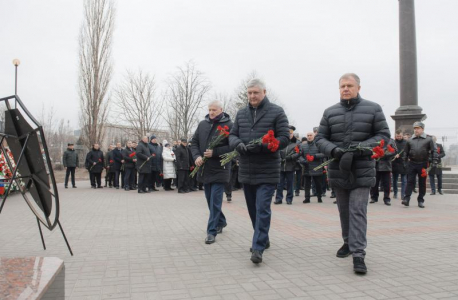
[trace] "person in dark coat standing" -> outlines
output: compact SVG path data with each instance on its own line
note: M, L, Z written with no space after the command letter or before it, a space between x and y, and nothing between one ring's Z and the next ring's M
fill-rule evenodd
M191 169L190 161L190 157L189 152L187 146L187 139L182 138L180 143L174 152L176 157L177 179L177 185L178 193L186 193L190 192L189 181L190 167Z
M432 163L432 168L436 168L438 163L438 155L436 146L431 136L427 135L424 131L425 125L421 122L415 122L413 126L414 128L414 134L412 138L408 140L405 149L406 154L405 158L408 163L408 168L406 192L405 198L402 202L402 205L409 206L410 200L417 176L418 176L418 182L419 186L417 199L419 208L424 208L424 197L426 193L426 176L427 178L426 170L428 167L428 162Z
M99 144L95 143L97 144L94 144L91 151L89 152L87 157L90 176L91 187L95 189L96 188L103 188L101 184L101 174L103 170L104 166L104 157L103 153L100 149Z
M391 138L388 143L385 143L384 148L385 154L383 157L376 161L376 184L371 189L370 195L371 199L370 203L374 203L378 202L379 194L379 188L381 182L384 194L383 202L384 200L385 205L390 206L391 204L390 194L391 188L391 179L392 163L391 161L396 154L396 146L394 141ZM388 150L391 149L391 151Z
M69 175L71 175L71 179L72 187L76 189L75 178L75 171L77 167L78 169L79 164L79 160L78 155L74 149L74 144L72 143L68 143L68 147L66 151L64 152L63 157L63 165L66 171L65 182L64 181L65 188L68 188L68 185Z
M407 142L403 137L403 134L401 130L396 130L395 136L396 154L392 160L392 175L393 197L395 199L397 199L398 191L398 184L399 176L401 179L401 199L404 200L405 195L405 191L407 180L407 171L405 159L405 153L404 149Z
M195 164L195 160L193 159L193 155L191 150L192 144L192 140L189 140L188 143L187 148L189 153L190 163L190 171L192 172L196 166ZM197 191L198 189L198 185L197 176L193 176L195 177L189 177L189 190L192 191Z
M117 189L119 189L119 180L121 176L121 187L125 188L124 187L124 168L123 166L124 162L122 154L123 150L121 144L122 143L117 142L116 147L112 152L113 159L114 161L113 168L115 172L114 181L113 186Z
M122 155L124 167L124 174L125 172L124 179L124 187L125 191L135 190L135 175L136 171L135 166L137 160L136 153L132 146L132 142L128 141L124 150L123 148Z
M137 158L136 165L136 169L139 173L138 180L138 193L148 193L151 192L146 189L148 184L147 179L149 178L151 171L151 166L150 162L152 157L148 144L148 136L143 136L141 141L138 144L136 148L136 154Z
M315 171L314 169L322 164L325 157L324 153L320 153L314 139L316 135L312 132L307 133L307 134L307 142L303 144L300 151L300 155L299 160L303 168L303 175L305 187L305 197L302 203L310 203L310 192L312 184L312 179L315 184L316 192L318 203L322 203L322 193L319 191L322 191L323 173L323 167Z
M277 186L276 197L274 204L282 204L284 186L286 185L287 194L286 197L286 203L292 205L294 188L293 186L294 182L294 175L296 162L299 157L299 147L296 142L296 138L294 134L295 127L291 125L289 126L290 136L290 142L287 147L280 151L281 161L280 182Z
M204 184L205 195L210 213L207 228L207 236L205 240L205 244L211 244L215 242L215 238L217 234L222 233L223 228L227 225L226 219L222 211L222 206L225 184L229 182L231 170L231 162L221 167L220 155L230 152L229 142L227 137L222 140L215 148L209 149L210 144L222 133L218 128L219 126L223 127L227 126L227 133L232 127L232 122L228 114L223 112L222 103L219 101L211 101L208 106L209 114L199 124L193 136L191 144L191 151L196 166L201 167L197 172L197 181ZM207 159L204 164L203 158Z
M244 184L244 193L254 232L252 243L252 252L251 261L256 264L262 262L262 257L264 250L270 247L269 234L271 215L271 202L280 178L281 160L279 151L268 149L268 144L249 143L255 139L262 138L269 130L273 130L276 138L279 142L278 150L285 148L290 142L289 135L288 120L283 108L269 101L267 97L265 84L260 79L252 79L247 83L248 107L238 110L229 138L231 148L236 150L240 153L239 181Z
M158 144L156 135L152 135L150 138L150 142L148 145L151 155L151 160L150 164L151 166L151 172L148 178L148 191L160 191L156 187L157 183L158 183L160 178L160 174L162 174L162 147Z
M339 80L340 102L326 109L321 120L318 134L315 139L319 151L327 156L336 159L328 165L329 181L335 192L339 211L344 245L337 251L337 257L346 257L353 254L353 270L357 273L366 273L367 269L364 261L366 253L365 249L367 245L366 233L367 229L367 208L370 189L375 183L375 162L371 157L373 152L369 150L360 150L356 152L345 152L344 148L360 146L365 147L373 147L383 139L389 141L390 133L382 108L379 104L364 99L359 95L360 87L360 78L355 74L349 73L343 75Z
M445 155L445 151L442 145L442 144L436 143L437 138L433 135L433 140L436 144L437 152L437 166L433 168L433 167L430 169L429 174L431 191L431 195L435 195L436 193L435 176L437 177L438 184L437 186L439 195L443 195L442 188L442 170L441 159L446 156Z
M109 150L106 155L105 165L106 173L106 177L105 186L106 188L108 183L109 188L112 188L113 186L114 179L115 175L114 166L113 151L115 147L114 145L110 145L109 148Z

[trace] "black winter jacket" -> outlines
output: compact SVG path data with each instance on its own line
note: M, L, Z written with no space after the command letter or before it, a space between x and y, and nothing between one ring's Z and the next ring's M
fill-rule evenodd
M431 136L429 136L424 133L418 137L414 135L414 136L408 140L405 149L406 155L405 159L411 162L416 163L423 163L427 162L438 163L438 155L436 146Z
M74 149L72 150L68 148L64 153L63 158L63 163L64 167L78 167L79 165L79 160L77 152Z
M401 174L407 174L407 166L405 160L406 153L405 152L405 147L407 143L407 141L403 139L399 140L395 139L396 149L396 154L400 154L399 158L393 160L392 163L392 173Z
M100 149L96 151L93 147L92 150L88 153L87 158L89 165L89 169L91 173L102 173L104 166L104 157L103 153ZM93 164L96 163L95 165Z
M280 142L279 150L285 148L289 143L289 135L288 120L283 108L270 102L266 96L257 108L249 106L238 111L229 138L231 149L234 149L240 143L247 145L253 140L261 138L270 130L275 131L275 136ZM279 151L273 153L265 147L262 152L256 154L250 153L240 156L239 161L239 182L252 185L263 184L279 184L280 178L281 160Z
M228 183L230 179L231 163L221 166L220 159L221 161L220 155L230 152L230 148L228 138L224 138L213 150L213 156L206 160L205 164L201 167L197 174L197 180L205 184L212 183ZM227 126L231 129L233 124L228 114L224 113L223 117L218 121L211 121L208 114L204 120L200 122L193 136L191 146L191 150L194 162L199 157L204 158L204 152L208 149L211 142L218 137L219 133L217 129L218 125L222 127Z
M162 173L163 164L162 157L162 153L163 149L162 148L158 143L154 144L150 142L148 145L152 158L150 159L151 169L153 171Z
M122 166L123 165L121 161L123 160L123 156L122 154L123 150L122 148L120 149L116 148L112 151L114 163L113 169L117 171L120 171Z
M299 153L301 151L299 150L300 146L297 145L295 136L290 140L290 144L287 147L280 151L281 161L281 171L284 172L291 172L295 171L295 169L296 163L300 155ZM295 152L296 146L299 151L299 152Z
M133 160L134 158L135 160L136 156L130 157L131 154L135 152L136 151L132 148L127 148L126 146L126 148L122 150L122 158L124 161L124 167L127 168L135 168L135 163Z
M107 168L107 172L113 173L115 172L114 165L114 160L113 156L114 154L113 150L106 152L105 167Z
M146 174L151 173L151 153L149 149L148 143L146 143L142 141L140 141L137 146L136 149L137 160L136 164L136 168L140 174Z
M437 161L440 166L441 164L441 160L444 156L445 158L445 152L443 147L442 144L436 143L436 151L438 154L438 159ZM430 170L429 175L441 175L442 173L442 166L438 167L432 167Z
M189 171L191 166L190 161L191 159L189 153L188 148L183 146L184 145L179 145L174 152L175 153L176 161L176 166L177 170L185 170Z
M343 149L360 144L367 147L374 147L376 143L383 139L389 140L390 136L390 132L382 109L379 104L364 99L359 96L350 100L342 100L338 103L326 109L321 120L318 133L315 139L319 151L328 157L332 157L332 152L337 146ZM375 161L369 156L355 156L352 163L352 169L351 174L340 171L338 161L332 161L328 167L328 175L331 186L346 189L353 189L361 187L371 187L375 185Z
M323 167L315 171L313 169L317 167L322 164L325 158L325 155L319 152L318 148L316 145L315 141L309 142L308 141L301 145L301 148L299 160L303 168L303 176L323 176ZM314 155L314 160L310 162L306 160L307 155Z

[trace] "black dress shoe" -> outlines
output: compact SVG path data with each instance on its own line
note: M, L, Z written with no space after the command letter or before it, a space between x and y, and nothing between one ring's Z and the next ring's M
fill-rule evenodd
M392 206L391 205L390 201L384 201L384 204L388 206Z
M180 191L179 189L178 193L188 193L185 191Z
M349 256L351 253L349 249L349 248L348 244L344 244L337 252L336 256L340 258L344 258Z
M197 191L199 190L195 188L191 188L190 191Z
M207 244L211 244L215 242L215 236L214 236L210 234L208 234L205 240L206 245Z
M275 201L274 204L279 205L277 204L282 204L282 201Z
M270 241L268 241L266 245L265 250L269 249L270 247ZM250 252L253 252L252 248L250 246Z
M287 205L292 205L292 201L287 201Z
M409 204L410 200L406 199L405 198L402 202L403 205L405 206L409 206Z
M262 252L258 250L254 250L252 253L251 260L253 263L258 264L262 262Z
M302 203L310 203L310 199L306 199L302 201L304 202Z
M417 193L417 190L415 189L413 189L413 193Z
M371 199L370 203L377 203L378 201L379 200Z
M337 201L334 201L333 204L337 204Z
M228 202L232 201L232 196L230 195L227 196L227 200Z
M299 191L296 191L295 194L295 196L299 196L300 195Z
M91 188L96 189L96 186L91 186Z
M432 195L436 195L436 193L437 192L433 191L429 194Z
M101 186L96 187L99 189L103 189L103 187Z
M323 203L322 199L320 197L318 200L318 203Z
M123 189L126 191L130 191L130 189L128 188Z
M440 195L444 195L443 194L442 190L438 190L438 192Z
M218 226L216 229L218 234L222 234L223 230L223 228L224 228L228 225L226 224L222 226Z
M153 186L152 191L159 191L159 189L158 189L154 187Z
M76 184L75 186L72 186L72 188L77 188Z
M421 208L425 208L424 203L425 202L418 202L418 206Z
M336 197L335 193L331 192L331 194L330 198L336 198Z
M364 261L364 258L360 257L355 257L353 258L354 272L357 273L362 274L366 274L367 272L367 268Z
M66 190L67 188L69 187L65 185Z
M130 190L136 190L138 188L132 187L130 187Z
M114 188L119 189L119 187L116 187Z
M142 190L138 190L138 193L146 193L146 192Z

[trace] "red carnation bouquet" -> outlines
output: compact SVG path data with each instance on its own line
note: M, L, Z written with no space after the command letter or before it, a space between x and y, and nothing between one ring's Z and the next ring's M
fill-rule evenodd
M133 153L129 154L129 157L135 159L136 159L136 152L131 152Z
M208 147L209 150L213 150L215 148L225 139L229 136L229 128L226 124L225 126L218 125L217 127L218 135L213 138ZM197 174L198 170L202 167L202 171L203 173L205 163L208 159L207 157L203 157L202 160L203 162L201 166L199 166L191 167L190 172L191 170L190 177L193 177L192 178Z
M315 159L313 155L306 154L308 155L306 155L306 160L309 162L315 161L313 160Z
M110 160L109 162L110 164L114 163L114 160Z
M267 148L273 153L277 151L280 145L280 142L275 138L275 134L273 130L269 130L264 136L258 139L253 140L248 143L248 145L253 144L267 144ZM233 159L239 156L239 154L235 149L234 151L224 154L220 156L222 158L221 162L221 166L225 165Z
M422 168L421 177L427 177L427 170L424 168Z
M440 154L441 152L440 148L438 146L437 151L437 153Z
M296 146L294 149L295 152L298 153L300 152L299 146Z
M100 157L95 165L94 163L89 170L90 172L93 168L93 167L100 163L102 163L102 159Z

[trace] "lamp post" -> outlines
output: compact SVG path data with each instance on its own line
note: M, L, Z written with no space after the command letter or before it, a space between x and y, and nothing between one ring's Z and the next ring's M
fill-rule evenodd
M18 66L20 65L20 61L19 59L15 59L13 60L13 64L15 67L15 95L17 95L17 74Z

